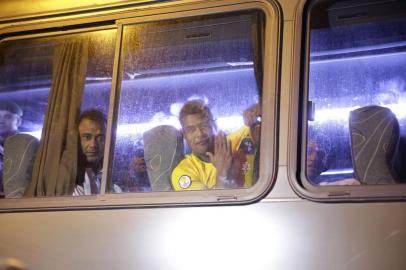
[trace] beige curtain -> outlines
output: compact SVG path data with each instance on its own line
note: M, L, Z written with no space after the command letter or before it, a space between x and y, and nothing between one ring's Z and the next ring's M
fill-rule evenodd
M88 58L88 50L89 44L87 37L74 37L65 40L56 46L53 59L52 84L41 141L34 165L32 179L30 184L24 196L48 196L71 195L73 191L76 178L78 150L78 135L77 122L85 80Z

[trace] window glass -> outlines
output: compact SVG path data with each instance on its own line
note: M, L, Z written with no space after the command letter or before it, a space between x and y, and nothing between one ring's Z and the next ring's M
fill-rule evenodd
M111 181L126 192L168 191L175 190L201 190L219 188L249 187L256 181L258 152L260 114L259 105L261 90L258 86L262 84L261 43L261 32L263 21L261 11L198 17L124 26L123 34L121 86ZM178 118L181 111L185 111L182 126ZM217 153L218 163L213 162L214 149L218 149ZM222 143L227 140L231 142L230 146L221 148ZM188 111L183 106L187 103L193 108ZM243 111L248 125L244 125ZM218 147L213 147L217 136ZM258 138L253 138L252 134L258 134Z
M0 122L1 134L2 158L4 169L2 174L5 184L1 186L7 198L21 197L27 189L31 182L31 176L38 147L39 141L57 137L65 138L67 133L49 133L45 138L41 138L47 131L43 129L46 111L54 111L55 107L64 108L67 104L66 100L71 99L70 95L74 95L73 89L75 86L65 79L71 77L72 81L76 80L78 71L72 68L75 62L82 61L84 78L82 86L83 98L79 96L77 104L72 104L72 109L76 106L78 114L82 111L94 108L107 113L109 95L111 83L114 49L115 30L102 30L86 33L61 35L52 37L40 37L5 41L0 44ZM49 178L43 178L44 180L39 184L34 183L32 196L55 195L72 195L66 191L60 192L50 191ZM16 133L34 136L16 139L11 145L4 147L4 138ZM67 47L73 44L78 45L79 41L86 44L86 59L81 52L75 56L75 47ZM65 98L51 100L51 92L60 92L62 83L66 89ZM25 167L18 170L14 167L18 160ZM67 48L62 56L60 52L63 46ZM31 156L27 159L24 151L28 151ZM77 126L72 125L72 130L77 130ZM61 145L67 144L63 138ZM68 145L79 149L77 145ZM37 146L30 149L32 144ZM3 160L4 155L8 160ZM39 193L40 188L44 191ZM77 120L73 119L72 124ZM49 155L48 159L53 159ZM49 169L45 167L45 172ZM61 70L59 74L57 70Z
M6 159L10 156L10 147L7 147L7 152L5 152L5 140L15 134L22 133L26 133L33 136L32 140L36 145L41 136L41 132L50 89L52 67L52 53L53 49L48 38L47 41L39 39L31 39L27 40L7 41L0 43L0 116L1 138L1 182L0 187L2 197L21 197L23 192L16 193L11 190L7 184L3 186L3 182L8 182L8 179L3 177L5 173L18 168L8 168L9 164ZM21 152L17 148L14 152Z
M406 181L404 169L405 158L406 120L405 108L406 96L406 33L405 4L400 1L367 3L363 1L351 1L351 5L346 1L315 1L310 10L308 19L309 37L308 93L306 174L312 184L354 185L365 184L398 184Z

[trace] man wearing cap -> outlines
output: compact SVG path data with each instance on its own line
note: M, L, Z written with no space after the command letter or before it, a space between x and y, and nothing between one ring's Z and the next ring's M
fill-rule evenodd
M23 113L22 109L15 103L10 101L0 101L0 197L4 197L3 182L3 171L4 159L3 161L4 153L4 143L7 137L19 133L18 128L21 126Z

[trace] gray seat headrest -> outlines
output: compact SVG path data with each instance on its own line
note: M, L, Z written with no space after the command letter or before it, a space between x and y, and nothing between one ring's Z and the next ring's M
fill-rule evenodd
M350 113L349 124L351 143L351 150L355 176L361 183L368 184L388 184L395 183L399 181L398 171L400 160L398 153L399 131L399 126L397 118L390 109L378 106L367 106L355 110Z
M5 196L7 198L18 198L23 196L25 191L31 180L33 166L39 144L38 139L28 134L16 134L7 138L4 145L4 158L3 181Z
M184 151L183 138L180 131L175 128L175 127L167 125L161 125L163 126L158 126L148 131L143 134L144 148L144 156L150 181L151 187L153 191L167 191L172 189L171 182L170 180L172 171L184 157Z

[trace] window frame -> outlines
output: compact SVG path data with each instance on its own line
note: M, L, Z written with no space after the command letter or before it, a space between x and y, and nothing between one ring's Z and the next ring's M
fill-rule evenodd
M280 7L275 3L263 0L247 2L239 0L228 0L208 2L200 1L193 3L183 1L167 4L167 3L137 8L119 15L95 15L85 19L84 23L101 23L107 18L114 20L115 25L105 26L109 29L117 28L116 46L114 56L112 85L110 94L103 168L104 172L102 178L101 193L97 195L81 196L23 198L19 199L0 199L0 211L27 211L50 210L116 208L131 207L155 207L180 206L245 204L257 202L269 193L276 180L277 168L278 138L278 105L281 29L282 19ZM175 20L181 18L202 16L220 13L229 13L249 10L261 10L265 16L265 32L263 74L263 109L260 150L261 154L259 180L253 187L245 189L214 190L202 191L127 193L105 193L107 178L112 167L111 155L114 150L112 140L117 119L121 68L120 64L123 26L138 23L144 23L167 20ZM25 30L46 31L38 36L52 36L58 34L87 31L94 28L75 29L68 31L45 32L60 22L56 21L38 26L18 25L14 31L12 27L4 32L18 35L21 29ZM84 21L73 18L68 20L60 20L69 27L79 27L78 23ZM17 38L27 38L27 36L21 36Z
M303 7L303 15L296 18L296 23L302 31L302 39L300 40L302 45L301 52L300 72L298 76L300 79L297 96L299 107L297 111L298 119L295 128L299 127L295 139L297 143L297 148L291 148L290 153L296 152L296 161L291 158L290 162L291 166L289 180L296 193L303 198L318 202L360 202L383 201L402 201L406 200L406 184L368 185L360 185L336 186L332 185L324 186L313 185L306 175L307 141L308 126L307 122L308 108L310 52L310 14L313 7L320 3L330 1L318 0L313 0L302 3Z

